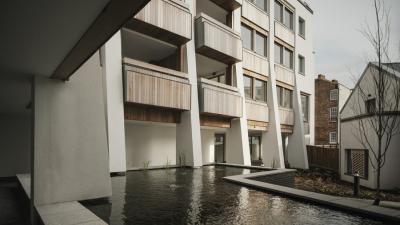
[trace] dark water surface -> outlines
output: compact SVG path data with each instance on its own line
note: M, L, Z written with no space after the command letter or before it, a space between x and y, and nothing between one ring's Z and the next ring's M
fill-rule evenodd
M82 203L101 218L112 225L149 224L255 224L280 225L299 224L332 225L357 225L388 224L382 222L322 207L317 205L309 204L245 187L224 181L222 178L226 176L255 172L248 169L218 166L206 166L200 169L179 169L136 171L127 172L126 177L112 177L113 196L106 201L100 202L88 202Z

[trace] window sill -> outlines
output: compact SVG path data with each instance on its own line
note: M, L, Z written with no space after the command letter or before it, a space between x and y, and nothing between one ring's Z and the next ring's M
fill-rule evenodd
M275 19L274 20L275 22L279 24L285 28L289 31L293 33L294 35L294 30L288 27L288 26L281 22Z
M268 57L260 54L251 49L250 49L243 47L244 50L258 57L265 58L263 59L268 60Z
M349 176L354 177L354 175L348 172L346 172L343 174ZM364 180L368 180L368 176L366 177L360 176L360 178Z
M266 11L260 7L258 6L254 3L249 0L246 0L246 2L248 2L250 4L262 13L266 14L268 17L269 15L268 11Z
M298 74L303 75L301 76L305 76L305 73L299 72Z

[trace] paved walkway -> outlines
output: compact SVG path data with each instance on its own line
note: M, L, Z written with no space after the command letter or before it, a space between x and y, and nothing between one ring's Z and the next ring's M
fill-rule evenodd
M312 192L273 184L254 180L252 178L286 172L286 170L276 170L270 171L248 174L225 177L223 178L227 180L236 183L259 189L280 194L299 199L332 207L350 212L354 212L373 217L391 221L400 222L400 210L399 210L372 205L372 201L366 200L342 197L334 196Z
M106 223L89 210L76 201L67 202L51 204L36 206L36 209L44 225L72 225L76 224L83 225L108 225ZM29 174L19 174L16 176L29 199L30 197L30 179L31 179Z

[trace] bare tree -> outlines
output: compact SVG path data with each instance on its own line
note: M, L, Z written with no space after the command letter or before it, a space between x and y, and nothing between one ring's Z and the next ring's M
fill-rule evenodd
M390 38L390 10L385 7L383 0L373 0L375 24L372 27L367 23L361 32L370 43L374 51L374 57L377 62L370 65L372 75L364 78L364 82L359 82L356 92L358 99L354 105L356 115L362 116L357 121L356 135L355 136L368 152L369 160L374 170L376 170L376 193L373 205L379 205L380 201L381 183L381 170L385 164L388 150L393 137L400 133L400 117L399 113L400 91L400 79L394 75L395 70L389 56Z

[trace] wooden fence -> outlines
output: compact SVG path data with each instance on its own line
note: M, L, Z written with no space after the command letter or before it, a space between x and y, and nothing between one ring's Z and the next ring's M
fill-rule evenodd
M318 146L312 146L308 145L307 148L308 161L310 166L322 168L331 170L336 172L339 173L339 150L337 147L331 148L332 147Z

